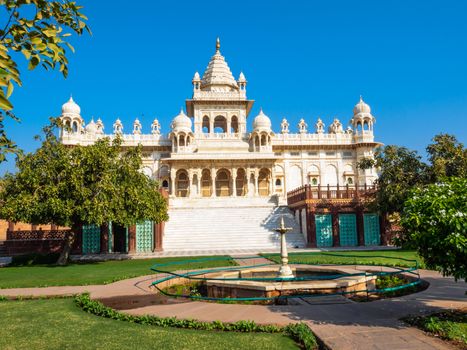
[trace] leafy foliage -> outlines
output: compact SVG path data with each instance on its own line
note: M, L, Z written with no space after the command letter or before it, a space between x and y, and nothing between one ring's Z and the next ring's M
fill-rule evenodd
M451 178L443 182L429 185L424 188L413 189L401 214L401 223L408 233L410 241L414 242L420 256L422 256L428 268L437 269L445 275L451 275L458 279L467 279L467 178Z
M463 144L459 142L454 135L444 134L438 134L433 139L433 143L429 145L426 150L429 155L429 159L432 165L431 170L432 179L435 181L439 181L445 177L467 177L467 149L464 148Z
M455 310L451 311L441 312L426 316L407 317L402 320L421 329L441 337L441 338L457 342L462 346L467 346L467 315L466 311Z
M374 166L378 168L380 174L377 183L378 189L375 201L373 204L375 210L383 214L389 214L396 213L401 211L411 189L426 183L428 179L427 172L428 168L426 164L421 161L421 157L417 153L406 148L393 145L389 145L377 150L374 160L366 158L359 162L358 166L362 169L366 169Z
M52 223L61 226L71 226L74 233L83 224L93 224L100 225L110 221L127 226L143 220L164 221L168 219L166 202L157 190L158 184L144 175L140 170L142 164L140 147L121 150L121 140L117 138L112 142L106 138L98 141L92 145L69 148L61 143L53 133L59 122L53 119L51 125L45 128L45 137L40 148L34 153L28 154L17 160L18 173L14 174L6 174L0 185L0 217L15 222L30 222L34 224Z
M58 67L63 76L67 78L68 70L67 50L74 52L74 47L66 40L74 33L81 35L86 29L90 34L90 29L86 23L87 18L81 11L82 7L77 5L75 1L65 0L0 0L0 12L5 21L0 28L0 163L5 161L6 153L19 153L17 146L7 137L4 125L5 118L9 117L18 120L11 112L13 105L9 99L14 90L14 85L22 86L20 71L12 53L21 53L28 62L28 69L33 70L39 65L48 70Z

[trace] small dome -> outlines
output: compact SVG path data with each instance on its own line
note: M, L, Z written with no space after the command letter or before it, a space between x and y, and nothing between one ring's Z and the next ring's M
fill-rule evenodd
M192 122L190 118L184 113L183 109L181 109L180 113L174 118L171 125L172 129L190 129L191 131L192 123Z
M195 72L195 73L192 80L195 81L200 81L200 76L198 72Z
M271 128L271 121L268 116L264 114L262 108L259 113L255 118L253 124L253 128L256 129L266 129L270 130Z
M96 133L97 129L96 123L95 123L93 119L92 118L88 125L86 125L85 129L86 133L88 133L92 134Z
M62 115L65 114L77 114L79 115L81 110L80 109L79 105L76 104L73 100L71 96L70 97L70 98L66 103L62 105Z
M364 113L371 113L371 109L369 105L364 102L361 96L360 95L360 100L355 106L353 110L354 116L355 114Z
M242 71L239 76L238 82L246 82L246 79Z

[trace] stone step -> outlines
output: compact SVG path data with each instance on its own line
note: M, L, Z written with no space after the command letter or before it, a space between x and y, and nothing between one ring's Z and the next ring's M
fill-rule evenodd
M280 217L284 217L285 224L293 229L286 237L288 247L305 247L305 242L298 225L289 209L285 207L281 207L258 205L246 206L247 201L243 199L235 202L243 203L237 207L214 206L193 208L169 208L169 214L170 218L165 227L164 241L163 246L165 251L204 250L246 249L278 249L280 245L279 236L274 230L279 225Z

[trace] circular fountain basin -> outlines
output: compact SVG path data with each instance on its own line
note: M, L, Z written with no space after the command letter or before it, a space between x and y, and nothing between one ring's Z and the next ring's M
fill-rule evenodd
M370 290L375 289L376 276L365 276L363 271L351 267L329 266L299 265L290 265L295 277L318 278L314 280L253 281L247 280L228 280L228 278L277 278L278 270L277 264L269 266L217 273L206 275L207 292L209 297L218 298L235 298L264 297L268 298L289 295L318 294L330 294L341 293L348 297L362 294L366 294L366 290ZM226 280L210 280L209 278L226 278Z

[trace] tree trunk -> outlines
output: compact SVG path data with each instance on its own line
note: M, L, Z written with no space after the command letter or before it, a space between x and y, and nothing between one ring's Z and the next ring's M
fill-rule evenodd
M73 243L74 243L77 230L78 226L73 225L70 231L67 232L65 236L65 240L64 244L63 249L61 252L60 256L57 261L56 264L62 266L67 264L72 247Z

